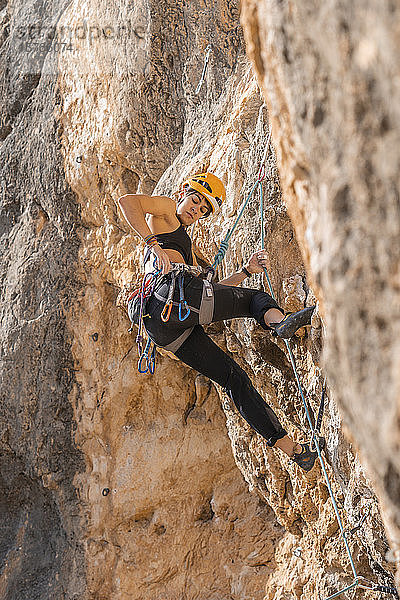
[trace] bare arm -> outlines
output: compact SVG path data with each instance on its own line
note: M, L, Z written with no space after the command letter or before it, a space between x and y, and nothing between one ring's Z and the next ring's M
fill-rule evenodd
M267 254L265 250L259 250L253 254L248 262L245 266L248 271L252 274L261 273L267 265ZM239 285L247 278L246 274L242 271L238 271L227 278L218 282L225 285L235 286Z
M237 271L231 275L227 278L218 282L218 283L231 286L237 286L241 284L247 277L242 271Z
M137 194L127 194L118 198L117 202L121 209L124 218L134 231L144 238L152 233L145 219L145 214L151 214L157 217L167 217L168 215L175 214L176 205L172 199L165 196L152 196Z
M174 201L170 198L163 196L150 196L138 194L128 194L119 198L117 202L121 209L123 216L132 229L143 238L147 237L153 233L150 229L145 219L145 214L150 214L162 218L175 213L176 206ZM170 259L165 251L157 244L151 248L157 257L157 266L162 269L163 274L168 273L171 267Z

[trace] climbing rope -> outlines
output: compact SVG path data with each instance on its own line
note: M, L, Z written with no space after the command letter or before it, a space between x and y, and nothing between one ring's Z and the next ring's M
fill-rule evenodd
M260 168L258 173L258 177L242 207L232 227L228 231L224 239L221 243L214 260L212 267L214 269L221 263L225 256L227 250L229 246L229 241L241 218L248 203L256 190L257 186L261 185L261 181L265 178L265 169L264 164L267 154L271 139L271 133L270 131L268 138ZM261 218L263 219L263 214Z
M294 374L311 435L311 444L315 447L329 493L344 544L349 560L354 579L352 583L324 600L332 600L345 592L358 587L366 589L388 593L394 595L398 598L397 590L388 586L374 584L357 574L347 537L360 528L366 517L362 521L357 527L349 531L344 528L337 504L321 452L319 437L319 430L321 426L325 401L326 385L326 378L323 385L322 396L317 418L313 425L310 412L298 373L293 353L288 340L283 339ZM228 248L230 239L242 216L244 211L254 192L258 187L260 198L261 242L261 249L265 250L264 218L262 183L266 176L265 163L271 139L271 131L270 131L258 173L257 179L245 201L233 225L228 231L217 252L214 259L213 270L223 261ZM272 285L266 267L263 268L271 297L276 300ZM366 588L366 583L362 582L368 582L371 586Z
M311 442L315 447L324 475L339 526L350 562L354 578L357 578L357 575L353 559L340 515L325 465L321 452L317 431L313 424L307 403L298 373L293 353L288 340L284 339L284 341L295 377L300 395L302 400L305 413L310 428L311 436ZM257 182L259 186L260 198L260 210L263 215L263 197L261 181L265 178L265 170L262 174L262 169L263 165L261 165ZM276 301L276 299L267 270L264 266L263 270L267 280L271 297ZM262 220L261 247L265 250L264 228L263 217ZM351 588L349 587L339 592L341 593ZM329 598L337 597L338 593Z
M246 200L243 205L237 218L233 226L228 231L224 239L220 244L220 248L215 256L214 261L212 268L215 269L223 260L228 249L229 245L229 241L242 215L258 184L257 181L252 188Z

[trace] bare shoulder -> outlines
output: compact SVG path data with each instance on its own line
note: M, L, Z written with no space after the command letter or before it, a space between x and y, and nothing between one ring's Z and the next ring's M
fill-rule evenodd
M132 204L139 204L144 213L169 220L170 216L174 216L176 211L176 204L174 200L167 196L151 196L143 194L126 194L118 199L119 205L126 206Z

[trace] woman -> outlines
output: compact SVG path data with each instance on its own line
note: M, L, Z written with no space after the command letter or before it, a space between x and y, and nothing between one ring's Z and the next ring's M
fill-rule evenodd
M186 228L201 218L205 218L217 211L225 199L225 189L221 180L211 173L196 174L184 182L177 201L165 196L150 196L138 194L127 194L118 199L118 203L127 222L146 241L145 272L151 272L155 266L160 270L151 296L147 299L143 322L150 337L157 345L174 353L180 360L221 385L231 398L242 416L255 430L267 440L267 444L281 449L306 471L312 470L317 454L306 445L294 442L282 427L276 415L255 389L246 373L224 352L218 347L204 331L201 325L213 322L240 317L253 317L265 330L274 330L275 334L285 338L291 337L298 328L308 324L314 307L286 315L271 296L259 290L237 287L248 277L255 273L261 273L266 263L266 251L255 252L243 268L217 284L201 277L202 269L197 264ZM136 299L130 307L130 314L138 321L139 304Z

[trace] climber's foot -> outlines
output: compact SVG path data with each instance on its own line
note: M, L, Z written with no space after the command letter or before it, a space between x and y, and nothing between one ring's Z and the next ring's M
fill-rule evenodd
M309 446L306 442L298 445L303 449L299 453L295 452L292 458L293 461L304 470L308 472L312 469L318 456L317 451L311 451Z
M293 313L288 313L283 319L283 320L277 323L270 323L271 328L280 338L288 339L293 336L296 331L300 328L311 323L311 317L314 310L316 306L312 306Z

